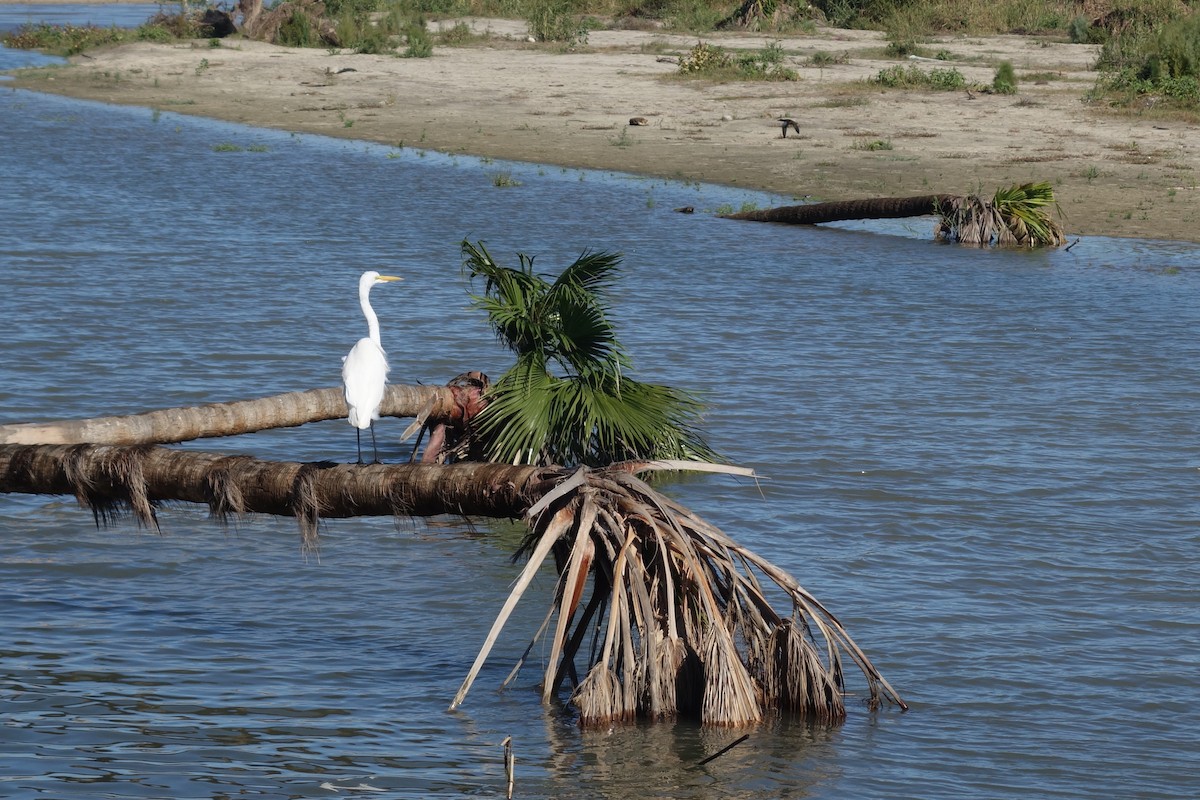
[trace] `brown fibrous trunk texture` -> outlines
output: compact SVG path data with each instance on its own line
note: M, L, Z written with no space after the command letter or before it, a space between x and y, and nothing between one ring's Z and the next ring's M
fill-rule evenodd
M811 225L831 222L873 219L903 218L935 214L953 199L954 195L925 195L921 196L861 199L778 207L721 215L729 219Z
M0 493L70 494L95 514L98 525L124 513L132 513L140 524L157 529L156 508L165 501L180 501L206 504L217 519L253 512L297 517L307 541L314 541L319 519L376 515L415 516L452 515L518 518L565 474L563 470L484 463L444 465L356 465L327 462L270 462L250 456L186 451L154 446L122 447L79 443L75 445L0 445Z

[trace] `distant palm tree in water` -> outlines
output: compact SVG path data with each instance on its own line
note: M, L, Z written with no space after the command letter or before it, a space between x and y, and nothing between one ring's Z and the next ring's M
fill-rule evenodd
M937 238L966 245L987 246L1057 247L1066 242L1062 227L1048 212L1056 205L1052 188L1048 182L1021 185L999 190L989 199L973 195L929 195L848 200L780 207L722 215L730 219L810 225L839 221L894 218L934 215L940 217L934 232Z

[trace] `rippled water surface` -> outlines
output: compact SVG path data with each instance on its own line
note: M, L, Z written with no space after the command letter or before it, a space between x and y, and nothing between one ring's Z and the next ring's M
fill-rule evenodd
M640 376L704 394L710 440L730 459L762 473L762 487L711 476L667 486L666 491L787 569L834 610L913 709L869 712L852 699L844 726L772 725L706 766L697 763L740 735L679 724L581 733L567 708L540 706L534 669L506 693L496 689L542 617L536 603L522 609L460 712L445 711L518 570L507 560L522 532L506 523L359 518L325 524L319 559L302 557L293 520L253 517L225 530L195 506L165 508L160 536L126 523L100 531L71 498L0 496L0 797L503 797L501 739L516 740L518 797L1191 798L1200 784L1195 755L1200 649L1200 432L1200 253L1194 245L1087 238L1057 253L978 252L932 244L927 221L804 230L716 220L713 209L787 198L532 165L493 163L257 129L0 89L0 423L91 416L337 385L341 356L362 333L354 280L367 267L402 273L406 282L374 291L395 381L439 383L468 368L498 374L509 362L468 302L457 243L483 239L498 257L528 251L549 272L591 247L625 254L617 317ZM354 458L352 429L340 421L193 446L292 459ZM381 426L387 459L402 458L394 419Z

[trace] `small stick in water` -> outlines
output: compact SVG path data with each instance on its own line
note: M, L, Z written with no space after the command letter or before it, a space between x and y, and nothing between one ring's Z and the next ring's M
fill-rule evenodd
M740 744L749 738L749 734L745 734L722 749L714 754L698 762L697 766L702 766L712 761L721 756L736 746Z
M505 769L507 780L507 789L506 796L507 800L511 800L513 796L514 784L515 760L511 735L503 740Z

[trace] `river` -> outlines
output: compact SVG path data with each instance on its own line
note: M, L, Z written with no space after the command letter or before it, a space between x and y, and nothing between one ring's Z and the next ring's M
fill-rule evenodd
M929 220L802 228L717 220L714 210L789 201L740 190L527 164L503 163L289 133L6 89L0 82L0 423L122 413L338 385L341 357L365 329L354 292L358 273L372 268L406 277L373 293L396 383L441 383L470 368L498 375L510 362L470 303L458 243L467 238L510 262L522 251L551 273L588 248L624 254L614 313L639 378L678 385L704 397L708 439L730 461L759 471L761 483L707 475L666 485L663 490L794 575L833 611L913 708L867 711L857 673L842 726L774 722L714 761L698 764L741 734L680 723L581 732L568 706L541 707L534 666L508 691L497 689L545 611L526 599L460 711L446 710L519 569L508 561L522 530L491 520L358 518L324 523L319 557L302 554L294 520L252 516L225 529L192 505L162 508L160 534L124 521L103 529L69 497L0 496L0 796L18 798L503 797L502 739L514 738L518 798L1146 798L1193 798L1200 784L1194 751L1200 653L1200 249L1191 244L1084 237L1070 251L981 251L934 244ZM353 429L338 421L187 446L287 459L354 459ZM108 7L53 7L54 20L109 22ZM399 420L380 425L384 460L403 459ZM0 27L22 23L42 7L0 7ZM29 54L0 50L0 68L31 62ZM543 574L532 595L545 599L554 583Z

